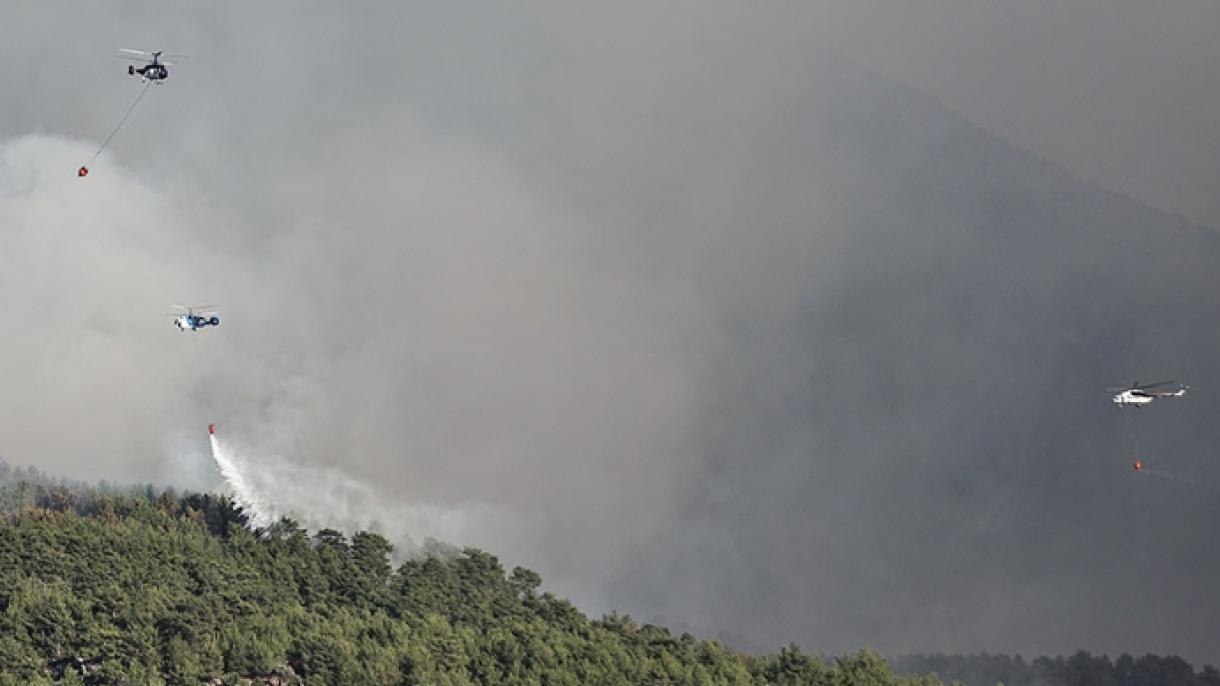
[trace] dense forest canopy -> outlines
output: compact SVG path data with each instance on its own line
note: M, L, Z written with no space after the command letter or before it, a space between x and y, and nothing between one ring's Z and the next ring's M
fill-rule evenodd
M1182 657L1147 655L1138 658L1124 654L1112 661L1108 656L1098 656L1080 650L1071 656L1054 658L1042 657L1027 661L1021 656L980 654L968 656L922 655L905 656L893 660L894 668L901 672L935 673L941 678L969 686L992 686L997 683L1009 686L1220 686L1220 671L1209 665L1198 671Z
M441 549L393 567L390 542L376 533L309 532L286 518L264 529L251 530L247 516L227 497L159 491L153 488L90 487L49 479L33 471L0 465L0 684L240 684L843 684L936 685L931 677L897 676L879 655L866 651L832 660L806 654L793 645L761 658L614 614L592 621L567 601L540 590L540 575L521 566L506 572L495 557L478 549Z

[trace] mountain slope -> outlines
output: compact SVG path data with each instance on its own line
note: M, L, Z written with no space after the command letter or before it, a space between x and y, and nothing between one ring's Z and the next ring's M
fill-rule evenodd
M783 135L763 126L742 128L723 143L725 148L769 151L731 173L740 181L774 180L753 206L769 205L768 220L748 226L758 243L779 244L773 275L793 271L766 299L732 310L716 378L704 384L707 409L701 430L706 466L688 486L681 548L659 575L687 574L704 582L684 592L687 603L719 616L783 617L771 627L817 645L872 645L894 652L946 649L1052 652L1064 645L1109 650L1180 652L1198 660L1216 657L1207 639L1220 602L1220 555L1208 541L1220 511L1220 462L1215 459L1219 336L1220 234L1097 187L998 139L924 95L842 65L785 103ZM1106 386L1174 378L1192 385L1191 396L1138 411L1122 411L1110 404ZM1171 480L1132 473L1135 458L1172 476ZM910 631L905 617L935 617L931 626ZM658 594L648 600L677 615L680 605ZM730 599L711 591L727 583L743 591ZM708 287L734 293L741 285L726 279Z

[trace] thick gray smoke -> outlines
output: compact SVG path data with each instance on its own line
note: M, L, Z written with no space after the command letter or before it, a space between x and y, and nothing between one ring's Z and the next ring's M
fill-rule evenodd
M218 487L203 429L216 421L272 513L479 546L542 572L548 587L594 613L614 609L758 648L795 640L811 650L1176 652L1212 661L1220 559L1209 545L1218 504L1169 480L1133 477L1131 461L1155 452L1158 467L1201 483L1219 479L1210 416L1220 377L1210 366L1220 250L1212 233L1095 187L984 132L943 105L872 71L911 80L989 119L980 88L946 94L928 66L945 57L902 41L894 16L836 6L618 5L600 11L563 4L507 8L405 5L220 5L169 11L162 4L35 5L6 23L0 98L12 108L0 124L0 380L0 456L70 476ZM140 86L105 57L120 46L189 52L164 86L154 87L84 181L74 176ZM1103 387L1165 375L1193 383L1197 392L1174 405L1124 413L1109 405ZM939 15L954 32L1004 32L1005 11L957 14L956 2L927 2L915 36L930 40ZM219 303L222 327L181 335L164 315L170 303ZM1133 172L1113 184L1148 200L1171 198ZM1004 55L958 66L980 84ZM1199 192L1171 209L1209 215ZM1084 144L1059 163L1090 159ZM38 68L54 46L54 73Z

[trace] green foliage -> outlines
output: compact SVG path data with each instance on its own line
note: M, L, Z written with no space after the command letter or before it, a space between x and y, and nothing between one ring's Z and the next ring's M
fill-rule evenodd
M321 530L311 536L289 519L253 532L244 514L228 499L196 494L181 496L144 487L136 490L94 489L45 480L15 481L0 462L0 686L11 684L526 684L815 684L822 686L925 683L892 674L885 662L871 652L842 658L831 666L790 646L771 656L751 657L653 625L638 626L628 616L615 614L592 622L568 602L541 591L539 574L518 566L508 575L495 557L477 549L448 550L391 567L392 545L378 534Z

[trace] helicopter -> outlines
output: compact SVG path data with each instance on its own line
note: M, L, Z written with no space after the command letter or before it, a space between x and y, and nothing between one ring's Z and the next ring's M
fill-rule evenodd
M146 62L143 66L128 65L126 73L130 76L139 75L144 82L163 83L169 76L168 66L174 62L161 61L162 51L147 51L124 48L120 48L121 55L119 57L135 62Z
M211 326L219 326L220 320L214 309L215 305L209 305L189 307L178 305L172 306L185 311L184 315L175 313L168 315L174 317L173 324L181 331L194 331Z
M1133 383L1130 387L1114 387L1106 390L1118 392L1111 398L1113 402L1121 407L1128 405L1133 405L1137 408L1150 403L1159 398L1172 397L1181 397L1185 396L1189 386L1179 385L1177 389L1157 391L1152 389L1178 383L1174 381L1164 381L1150 384Z
M161 50L151 52L147 51L125 48L120 48L118 57L134 62L145 62L138 68L134 65L128 65L127 72L129 76L139 75L144 85L127 111L87 163L78 168L77 175L80 179L88 176L90 172L89 166L101 153L117 133L148 90L152 84L163 84L168 77L169 73L167 66L174 63L160 60L163 54ZM184 58L183 54L169 57L177 59Z

